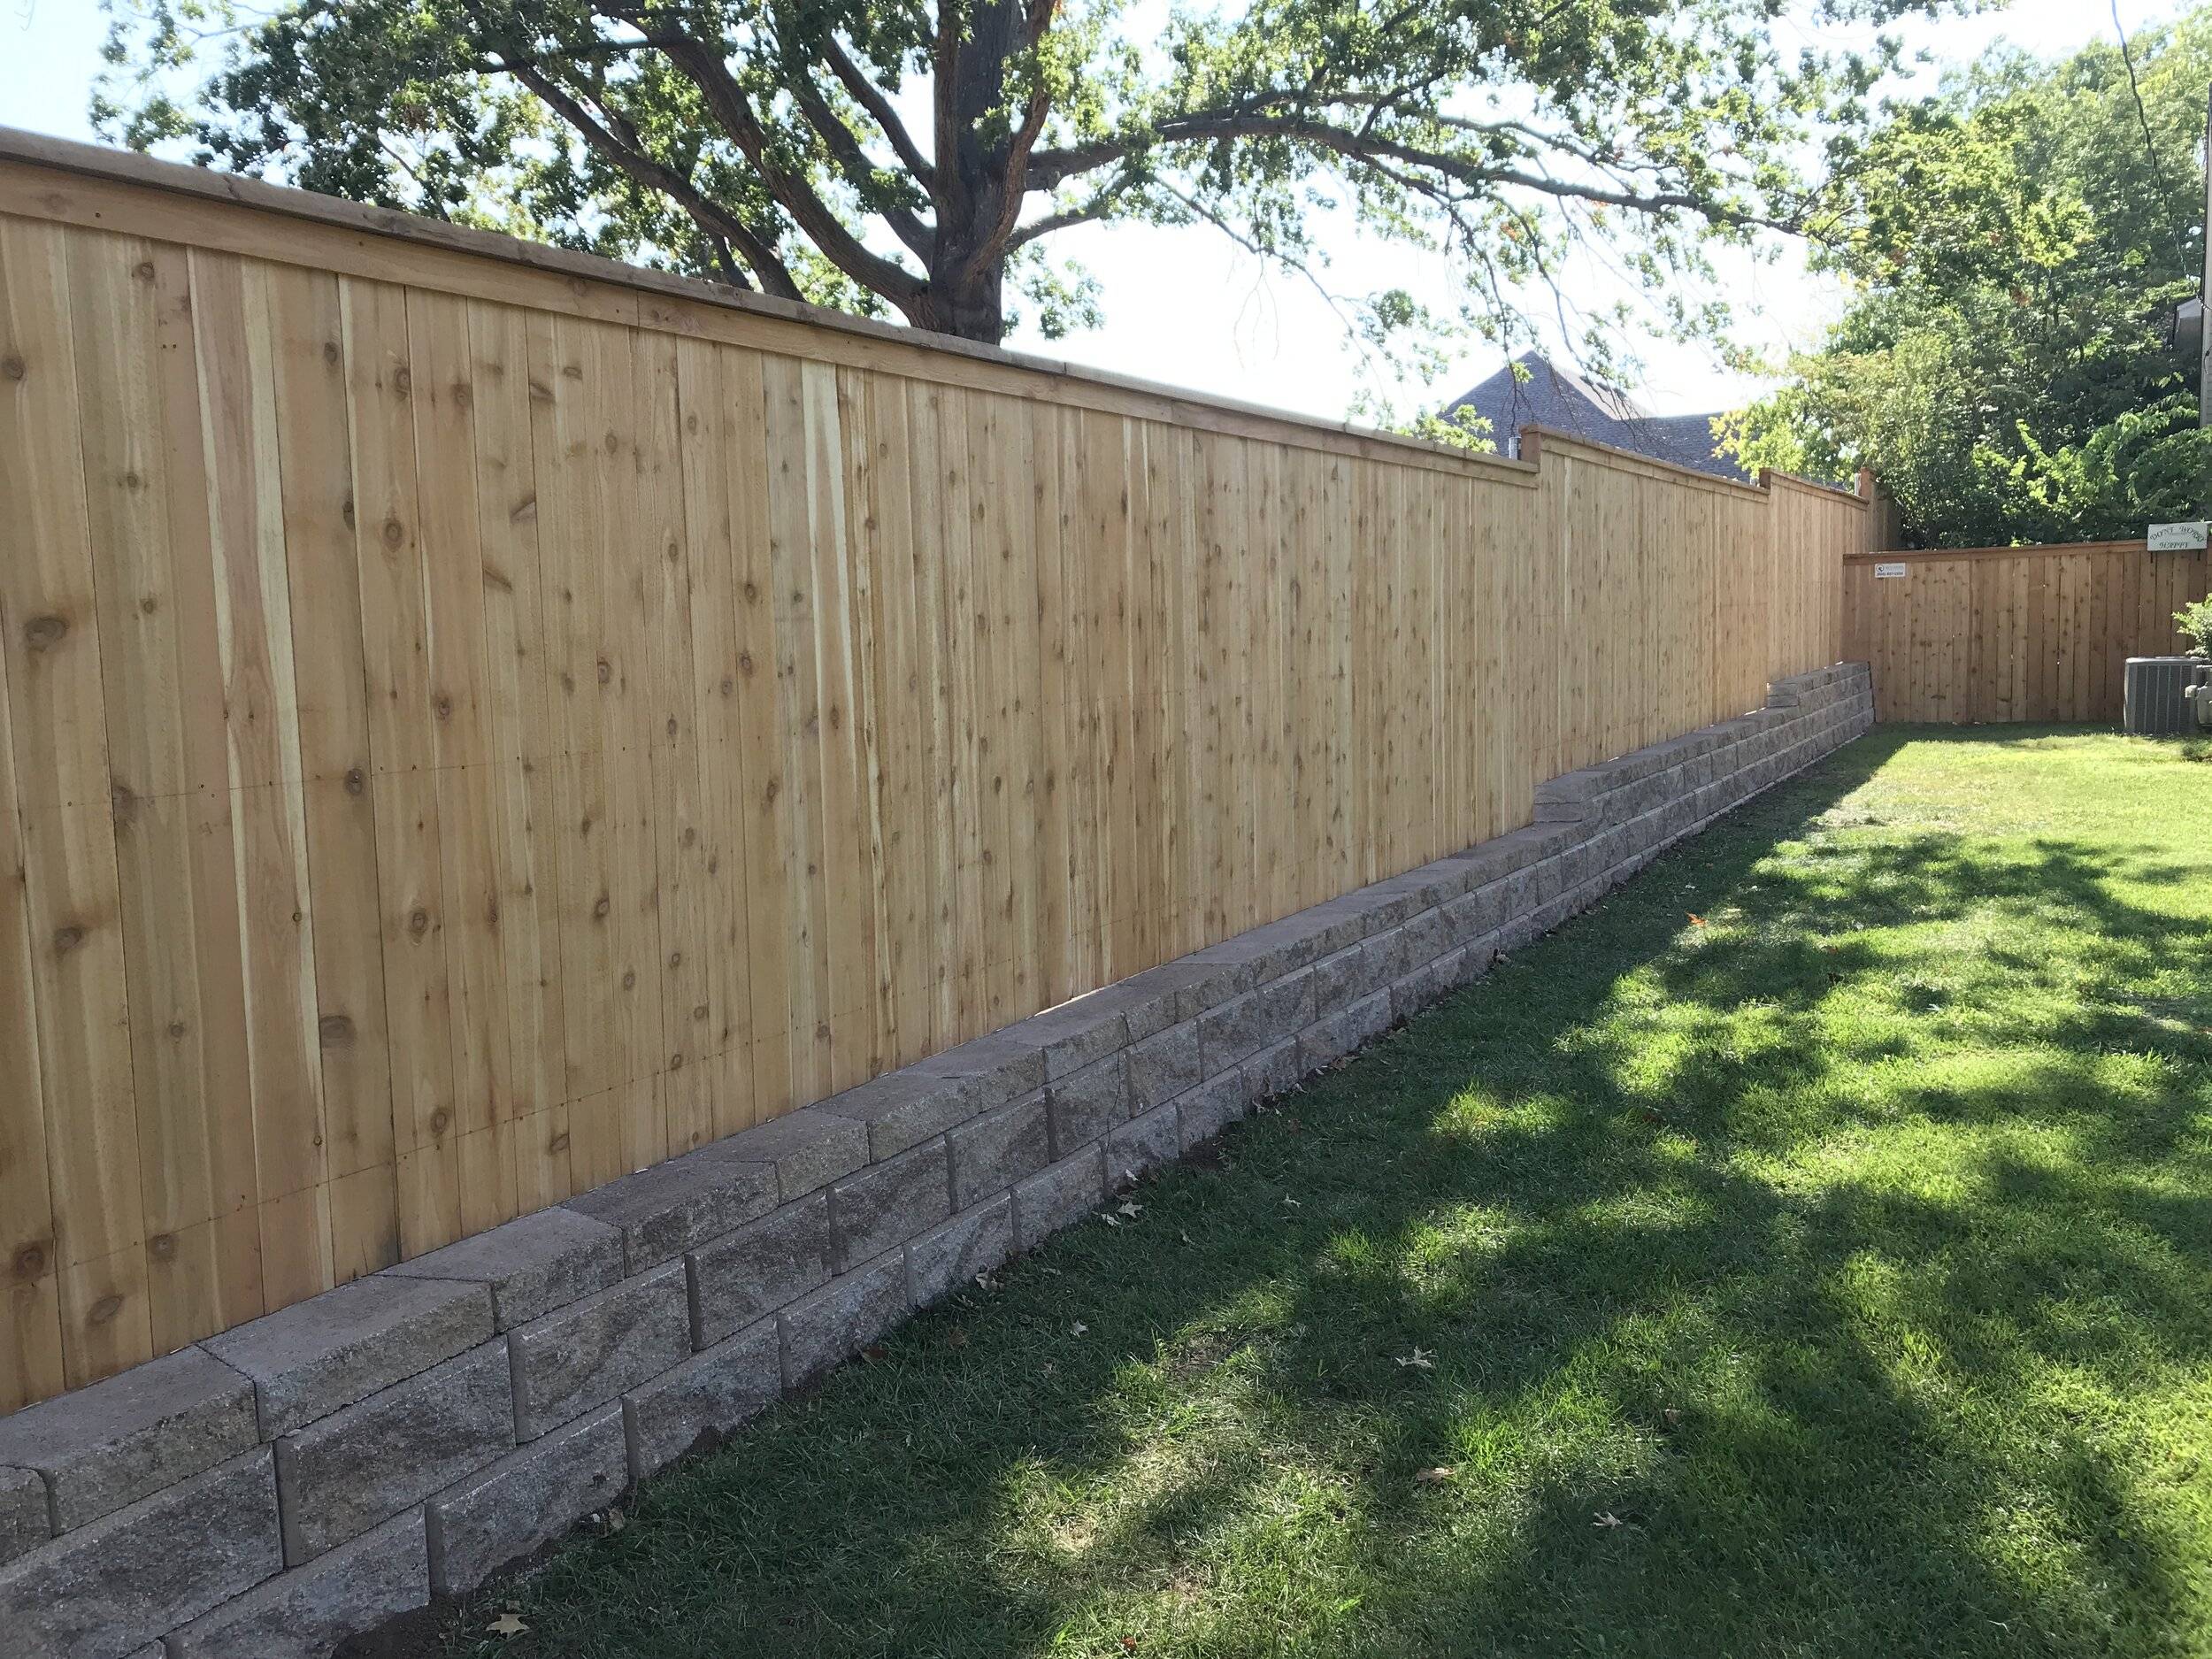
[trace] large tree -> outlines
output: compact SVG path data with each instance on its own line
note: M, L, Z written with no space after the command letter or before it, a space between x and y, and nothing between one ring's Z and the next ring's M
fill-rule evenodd
M1094 319L1094 288L1079 271L1045 260L1039 244L1076 225L1116 219L1212 224L1260 254L1313 272L1318 221L1348 211L1367 232L1449 252L1468 282L1461 316L1433 318L1395 292L1372 296L1357 325L1379 333L1432 321L1509 329L1515 295L1546 280L1576 237L1606 239L1688 329L1717 319L1718 308L1678 296L1703 270L1704 239L1824 224L1823 194L1805 173L1827 136L1851 125L1894 48L1831 52L1778 45L1778 23L1868 22L1957 0L1267 0L1197 12L1105 0L294 0L265 14L219 0L103 0L112 14L111 65L94 111L106 132L136 146L185 143L204 162L420 213L480 223L789 296L903 317L917 326L998 342L1019 299L1048 335Z
M2212 68L2212 6L2201 5L2181 19L2048 65L2001 48L1947 83L1937 96L1888 110L1854 162L1850 227L1816 256L1849 284L1847 310L1820 349L1797 359L1790 382L1744 416L1734 443L1746 461L1840 478L1866 465L1900 502L1909 538L1924 544L1961 546L2139 536L2148 521L2194 517L2212 502L2212 437L2199 430L2194 344L2177 325L2183 303L2197 296L2202 242L2201 147Z

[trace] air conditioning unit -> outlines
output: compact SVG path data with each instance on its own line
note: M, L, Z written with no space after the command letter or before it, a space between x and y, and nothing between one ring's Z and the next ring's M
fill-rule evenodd
M2184 688L2184 695L2191 708L2196 730L2212 733L2212 664L2200 664L2195 671L2193 682Z
M2130 657L2125 661L2124 729L2130 733L2152 736L2180 735L2196 731L2206 711L2200 708L2205 700L2187 695L2208 666L2203 660L2185 657Z

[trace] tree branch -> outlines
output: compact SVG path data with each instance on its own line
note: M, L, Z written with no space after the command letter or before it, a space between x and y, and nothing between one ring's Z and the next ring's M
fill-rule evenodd
M883 93L863 72L834 37L826 35L823 43L823 58L845 88L875 121L903 165L935 200L937 193L936 171L923 155Z
M735 216L701 193L687 176L622 142L575 98L533 64L494 57L490 61L519 81L577 131L592 149L636 182L667 195L711 238L719 238L733 248L756 273L762 291L796 301L803 297L790 271L768 243Z
M796 107L820 137L850 183L864 195L877 192L876 171L854 134L820 93L805 65L794 64L787 84ZM870 203L871 206L909 249L926 263L934 247L934 233L911 210L895 203Z
M886 298L912 316L915 303L924 291L924 280L898 265L867 250L807 182L787 173L769 157L766 134L746 95L718 58L695 41L686 40L664 49L670 59L699 88L717 119L750 163L766 188L826 257L849 278Z

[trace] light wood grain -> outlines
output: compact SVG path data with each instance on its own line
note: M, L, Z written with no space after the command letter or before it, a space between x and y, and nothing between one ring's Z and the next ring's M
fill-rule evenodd
M1506 465L787 314L266 206L88 174L34 189L27 164L0 162L0 487L15 538L0 583L0 1409L55 1392L838 1091L1174 956L1528 822L1539 780L1758 704L1769 677L1819 665L1888 627L1843 608L1842 567L1869 518L1859 500L1783 479L1747 489L1548 434ZM2068 639L2066 672L2005 680L2012 703L2074 695L2116 609L2087 557L2048 584ZM1995 565L1952 583L1962 615Z
M2174 654L2184 649L2172 614L2212 588L2212 561L2204 551L2154 554L2138 541L2064 546L1871 552L1850 549L1843 562L1841 634L1847 655L1871 664L1878 719L1957 724L2018 722L2117 724L2123 715L2125 657ZM1902 567L1902 576L1876 576L1876 565Z

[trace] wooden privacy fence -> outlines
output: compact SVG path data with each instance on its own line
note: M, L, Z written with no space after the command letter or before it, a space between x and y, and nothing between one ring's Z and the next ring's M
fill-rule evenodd
M1538 780L1759 704L1766 680L1837 657L1842 555L1864 544L1862 502L1786 480L1755 490L1548 436L1538 465L1479 459L1013 358L265 187L14 135L0 139L1 866L24 874L0 890L0 1230L8 1274L0 1409L75 1385L833 1092L1172 956L1528 822Z
M2174 611L2208 591L2206 553L2149 553L2139 541L2049 546L1856 553L1845 559L1845 656L1871 664L1878 719L1957 723L2119 722L2123 713L2124 662L2127 657L2176 653L2184 648L2171 621Z

